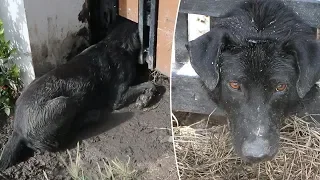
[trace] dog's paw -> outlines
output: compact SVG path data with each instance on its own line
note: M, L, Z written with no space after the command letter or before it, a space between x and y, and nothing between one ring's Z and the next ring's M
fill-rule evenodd
M150 88L145 89L144 93L140 95L137 99L135 105L136 103L136 106L140 109L142 109L148 106L153 98L156 92L156 87L152 84L154 86L150 86Z

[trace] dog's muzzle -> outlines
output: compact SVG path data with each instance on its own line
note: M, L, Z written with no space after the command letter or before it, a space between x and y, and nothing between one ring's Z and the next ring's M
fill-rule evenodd
M253 163L261 162L266 161L272 159L275 155L278 149L271 144L270 145L270 141L262 137L257 137L255 140L251 141L245 141L243 144L241 149L243 158L247 161Z

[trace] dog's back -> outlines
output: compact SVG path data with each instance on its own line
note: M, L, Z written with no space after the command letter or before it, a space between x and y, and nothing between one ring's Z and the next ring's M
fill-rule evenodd
M123 18L119 17L115 23L111 27L106 37L100 42L89 47L69 61L65 64L61 65L35 80L27 87L25 89L17 102L17 104L31 102L43 102L55 97L62 95L70 96L74 96L81 91L81 88L92 88L91 85L99 83L104 83L107 85L112 75L114 79L121 70L126 72L126 76L134 77L133 69L137 62L138 53L140 49L140 41L138 35L138 28L137 24ZM81 84L77 84L78 81Z

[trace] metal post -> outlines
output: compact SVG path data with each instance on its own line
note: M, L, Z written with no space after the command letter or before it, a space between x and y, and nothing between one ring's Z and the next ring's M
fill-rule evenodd
M138 27L140 40L141 44L141 48L138 62L140 64L144 64L145 60L144 62L144 47L145 49L144 42L144 31L145 21L144 14L145 16L144 9L145 9L144 7L145 3L144 5L144 0L139 0L138 9L139 12L138 17Z
M150 15L150 23L149 42L149 49L147 59L148 67L149 69L153 69L155 68L156 52L157 34L157 28L158 10L158 0L151 0Z

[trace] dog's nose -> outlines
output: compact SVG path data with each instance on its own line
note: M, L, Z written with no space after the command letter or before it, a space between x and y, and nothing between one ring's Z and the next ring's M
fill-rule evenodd
M271 153L271 148L269 143L270 142L262 138L257 138L253 141L246 141L243 143L242 150L242 154L247 161L254 163L263 161L269 159L273 156Z

